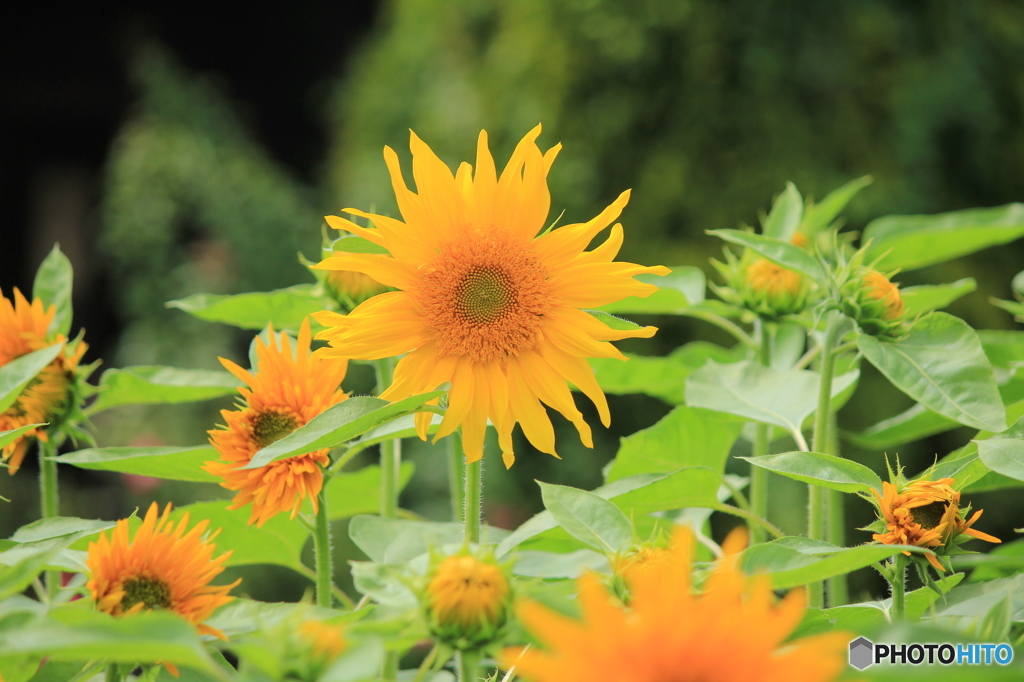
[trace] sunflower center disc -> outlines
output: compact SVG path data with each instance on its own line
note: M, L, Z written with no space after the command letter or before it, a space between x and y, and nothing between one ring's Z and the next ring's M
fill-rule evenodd
M294 431L298 426L296 419L290 415L269 411L257 413L252 420L252 431L254 440L262 448L266 447Z
M915 508L910 510L913 520L924 528L929 530L935 528L941 521L947 507L947 503L942 501L936 501L926 505Z
M125 581L123 587L125 594L121 603L121 608L126 611L141 602L149 609L160 609L171 606L170 590L167 584L160 580L152 577L139 576Z
M516 295L514 281L505 271L492 267L479 267L469 271L463 278L456 295L456 313L473 324L487 324L495 322L516 308Z

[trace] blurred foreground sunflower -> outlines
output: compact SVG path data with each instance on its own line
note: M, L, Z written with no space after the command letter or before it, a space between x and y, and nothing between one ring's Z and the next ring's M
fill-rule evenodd
M393 384L380 397L393 401L432 390L451 381L447 412L434 441L463 426L463 450L469 462L481 459L486 421L495 424L506 467L514 462L512 431L517 420L536 449L556 456L554 430L542 404L550 405L575 425L585 446L592 447L592 432L574 403L566 382L571 382L594 402L606 427L611 421L605 397L585 357L625 357L608 341L653 335L655 328L613 329L581 309L598 307L631 296L646 297L658 287L632 279L641 273L666 274L669 269L613 261L624 239L621 225L615 224L607 241L592 250L585 250L595 236L613 223L629 200L627 191L591 221L543 231L551 205L546 176L561 146L541 152L535 142L542 129L538 125L521 140L499 178L483 131L479 136L475 169L464 162L454 174L415 133L410 136L416 192L407 189L395 152L386 146L384 153L403 221L354 209L345 212L370 219L375 228L363 228L341 217L326 217L331 226L363 237L387 253L336 253L316 266L322 269L361 272L396 290L370 298L347 315L324 311L314 316L327 329L317 337L329 340L331 348L318 351L325 357L376 359L406 354L396 366ZM425 439L431 415L423 412L416 418L419 435Z
M269 332L269 344L256 337L257 368L251 372L224 358L219 358L223 366L248 386L238 389L243 400L236 410L222 410L225 426L209 431L210 440L223 459L204 463L203 470L223 479L221 486L238 492L229 509L236 509L252 502L250 522L260 526L277 513L288 511L293 519L306 498L310 499L315 512L318 507L317 497L324 483L321 468L329 463L328 449L276 461L260 468L244 469L258 451L294 431L328 408L348 398L339 388L347 369L347 362L336 358L324 359L310 355L311 334L308 319L302 323L294 352L288 335Z
M631 598L627 608L613 597L595 574L584 575L579 582L582 622L569 618L533 602L521 602L516 612L543 648L507 649L501 657L504 666L515 666L518 675L536 682L581 682L595 680L629 680L633 682L660 682L678 680L726 682L822 681L834 679L843 668L850 633L836 632L786 641L803 617L805 602L804 592L793 589L777 606L768 577L749 579L736 567L738 554L747 543L742 532L732 533L723 546L725 557L714 567L701 594L694 594L691 579L694 537L688 527L677 527L668 556L628 576Z
M0 295L0 368L23 355L60 343L64 348L58 356L37 375L21 392L12 405L0 415L0 431L13 430L29 424L49 422L65 410L72 393L79 361L87 348L85 343L69 344L63 335L52 335L47 331L57 311L53 304L47 310L39 297L30 303L18 289L14 289L14 302ZM8 467L8 473L13 476L21 466L29 441L33 437L45 442L50 437L44 428L35 428L27 431L17 439L3 447L1 454Z

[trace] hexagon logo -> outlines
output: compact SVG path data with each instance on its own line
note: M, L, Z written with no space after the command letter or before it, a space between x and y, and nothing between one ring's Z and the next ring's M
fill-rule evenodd
M863 670L873 664L873 650L874 646L872 642L863 637L859 637L849 643L849 664L859 670Z

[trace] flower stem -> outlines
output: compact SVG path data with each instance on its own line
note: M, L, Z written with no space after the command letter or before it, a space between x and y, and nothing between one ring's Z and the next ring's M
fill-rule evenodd
M478 543L480 540L482 484L482 459L472 462L465 462L465 502L463 522L465 531L464 536L465 540L472 543Z
M827 324L822 345L820 364L820 386L812 440L812 451L823 452L827 447L828 432L831 415L831 398L835 359L834 350L839 334L843 318L837 311L831 311L828 316ZM825 540L824 511L824 488L810 484L808 495L808 537L812 539ZM819 581L808 585L808 602L811 607L824 607L823 584Z
M326 498L323 489L318 496L318 508L314 533L314 548L316 571L316 602L318 606L328 608L332 607L332 576L333 572L330 531Z
M52 434L49 441L38 440L38 445L40 472L40 489L42 512L42 518L46 519L59 516L58 478L58 464L52 457L57 453ZM45 578L48 597L53 600L60 588L61 575L59 571L48 570L45 574Z
M846 522L844 493L840 491L829 489L826 494L827 516L827 541L838 547L845 547L845 528ZM833 607L847 604L849 600L847 573L842 573L827 580L827 590L829 606ZM825 453L840 456L840 449L838 439L838 429L834 413L830 416L827 446Z
M464 472L463 467L464 458L461 445L461 434L457 429L447 438L448 444L448 470L452 517L452 522L462 522L464 517L464 509L465 503L463 487Z
M105 682L122 682L122 678L119 672L118 664L114 663L110 663L106 666L105 673Z
M399 489L398 478L401 459L401 439L391 439L381 443L380 452L381 485L380 496L380 517L385 518L397 518ZM395 363L393 358L386 358L375 361L378 394L383 392L392 382Z
M892 602L891 613L893 622L896 623L902 622L905 618L905 591L906 569L908 558L900 552L893 559L893 580L891 581L892 595Z
M752 513L767 520L768 508L768 470L751 463L750 500ZM760 457L768 454L770 446L769 437L769 424L757 423L752 453L752 457ZM768 367L771 361L771 337L767 325L759 321L760 335L760 344L758 352L758 359L761 365ZM765 541L765 533L760 526L755 525L750 527L752 542L756 544Z
M476 682L477 678L477 670L479 662L479 653L476 651L460 651L458 654L458 672L459 670L458 682Z

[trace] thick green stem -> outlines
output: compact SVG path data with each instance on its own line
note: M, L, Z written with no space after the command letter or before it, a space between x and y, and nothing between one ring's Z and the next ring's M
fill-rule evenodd
M843 318L837 311L831 311L829 315L822 345L820 365L820 385L812 441L812 451L823 452L828 446L828 433L831 416L831 398L835 359L834 351L839 334ZM809 485L808 500L808 538L820 540L825 540L825 519L824 488L814 485ZM819 582L808 585L808 602L810 606L819 607L824 606L823 584Z
M463 523L465 531L464 536L468 542L475 543L480 542L480 534L482 503L482 459L472 462L465 462L465 502Z
M105 675L105 682L122 682L122 678L119 671L118 664L114 663L111 663L106 666Z
M452 516L452 522L463 522L464 512L465 501L463 492L464 466L464 456L462 451L460 431L456 430L447 438L448 446L448 466L449 486Z
M477 673L480 657L478 651L462 651L458 653L458 672L459 670L458 682L476 682L477 678Z
M318 606L329 608L332 606L332 574L333 574L330 529L326 497L322 489L318 497L318 508L314 532L314 547L316 571L316 602Z
M891 581L892 593L892 605L891 609L892 621L896 623L902 622L905 618L905 593L906 569L908 558L900 552L893 558L893 580Z
M38 441L38 446L40 470L40 489L42 513L42 518L53 518L59 516L58 476L58 464L52 457L57 453L53 439L56 436L52 434L49 441ZM51 600L55 598L60 588L61 576L60 571L51 571L45 572L47 595Z
M751 464L750 499L752 513L766 520L768 512L768 471L761 467ZM770 446L769 433L770 426L762 423L757 423L752 453L752 457L760 457L768 454ZM758 359L761 365L769 367L771 360L771 337L768 327L762 323L760 327L760 345L758 355ZM750 527L752 543L760 543L765 541L765 533L760 526L755 525Z
M385 651L384 655L380 679L393 681L397 679L399 671L399 656L398 652Z
M845 546L845 494L840 491L831 489L826 492L827 514L827 540L832 544L839 547ZM843 573L828 579L827 584L828 603L830 607L840 606L849 603L847 574ZM841 456L839 444L837 423L834 413L830 419L826 453L837 456Z
M380 494L380 517L385 518L396 518L398 508L399 486L398 478L401 459L401 439L393 439L381 442L380 451L381 485ZM378 394L383 392L392 383L395 364L393 357L375 361Z

